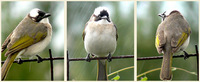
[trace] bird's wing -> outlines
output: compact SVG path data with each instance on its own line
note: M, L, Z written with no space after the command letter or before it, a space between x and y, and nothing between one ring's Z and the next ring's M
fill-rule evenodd
M118 40L118 37L117 28L115 24L114 26L116 30L116 40Z
M7 46L10 42L10 38L13 32L11 32L2 45L1 52L3 52L7 47Z
M175 29L171 31L177 31L172 33L175 33L171 40L172 51L173 53L177 51L178 49L179 51L179 49L185 42L189 36L191 32L191 30L188 23L184 20L186 19L178 19L183 21L180 21L180 22L176 20L177 21L171 21L173 22L177 25L171 29ZM186 22L183 22L184 21Z
M33 22L32 21L28 23L29 22L24 21L24 22L22 21L16 28L13 32L13 33L10 39L11 39L10 42L7 47L8 49L8 50L5 55L6 56L10 54L12 54L16 52L18 52L34 44L43 40L47 36L47 32L48 28L44 25L46 24L41 23L37 23Z
M164 24L160 24L157 29L156 35L155 44L157 50L159 54L161 54L163 50L164 46L166 43L166 39L164 35Z

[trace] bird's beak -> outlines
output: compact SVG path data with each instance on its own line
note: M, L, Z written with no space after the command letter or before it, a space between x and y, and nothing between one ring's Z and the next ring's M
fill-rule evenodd
M162 14L158 14L158 16L163 17L167 16L165 15L166 11Z
M48 17L52 15L50 13L46 13L43 17L43 18L47 18Z
M162 17L162 14L158 14L158 16Z

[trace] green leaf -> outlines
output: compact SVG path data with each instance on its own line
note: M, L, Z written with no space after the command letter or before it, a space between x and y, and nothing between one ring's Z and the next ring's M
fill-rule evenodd
M140 81L147 81L149 79L146 77L147 76L143 77Z
M116 76L110 80L115 80L115 81L120 79L120 76L118 75Z

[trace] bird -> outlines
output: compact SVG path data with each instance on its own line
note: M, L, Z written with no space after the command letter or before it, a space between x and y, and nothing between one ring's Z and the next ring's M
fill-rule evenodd
M114 54L115 51L117 46L117 41L118 37L117 28L115 24L112 21L110 17L110 12L107 7L103 7L101 6L96 8L95 8L94 12L87 23L86 24L82 35L84 43L84 47L86 51L88 54L86 57L86 61L90 61L90 55L100 57L107 57L109 63L111 60L111 55ZM107 80L107 60L98 60L97 71L97 80Z
M187 21L182 14L178 10L172 9L173 10L169 10L159 15L162 19L162 21L158 26L156 33L155 44L157 51L159 54L163 53L163 57L161 69L160 74L160 79L163 80L172 80L172 72L171 68L172 64L172 60L173 54L178 52L183 51L185 55L185 59L187 58L188 54L185 50L189 44L190 39L191 29L188 22Z
M50 42L52 37L52 27L49 21L48 17L52 15L50 13L46 13L43 11L37 8L35 8L31 10L17 26L8 36L2 45L1 52L2 52L6 51L4 55L7 56L7 57L1 69L1 79L4 80L5 80L7 74L12 65L14 60L17 58L28 58L36 55L42 51L47 47Z

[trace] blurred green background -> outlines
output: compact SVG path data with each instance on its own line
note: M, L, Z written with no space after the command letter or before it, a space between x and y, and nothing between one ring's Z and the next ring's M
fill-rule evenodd
M49 45L44 51L39 54L42 57L49 57L49 54L48 49L51 49L53 57L64 57L64 2L58 1L49 2L45 1L44 2L38 1L39 2L27 1L2 1L1 8L1 34L1 44L3 44L3 43L6 38L13 30L24 17L29 13L31 9L36 8L38 8L46 12L52 13L50 14L52 15L48 18L51 20L49 20L53 28L52 39ZM16 80L14 81L21 80L32 80L36 81L41 80L47 81L45 80L50 80L50 62L48 61L44 61L40 63L34 62L32 62L24 63L20 65L15 63L16 64L13 64L7 76L7 79L5 80ZM64 79L64 60L57 60L52 62L54 62L54 79L60 81L60 80L63 81ZM6 58L3 53L1 56L2 57L2 61L4 61ZM32 57L35 58L37 57Z
M95 9L96 8L100 6L104 6L108 8L110 12L111 19L116 26L117 26L119 38L118 37L116 52L112 55L114 56L127 55L133 55L134 53L134 5L133 1L109 2L111 1L104 2L100 1L102 2L67 2L67 46L69 53L69 58L85 58L87 55L86 51L85 51L83 42L82 37L82 33L86 23L89 19L93 13ZM76 61L70 62L69 77L70 80L96 80L97 66L97 60L89 62L83 61ZM107 67L108 71L108 75L109 74L120 69L125 68L130 66L134 66L134 61L133 57L128 59L113 59L112 62L109 62ZM130 69L122 72L118 73L120 76L120 80L133 80L134 76L134 69ZM109 77L109 80L115 76L116 75Z
M137 4L137 56L140 57L160 56L162 56L162 54L158 54L154 44L155 42L155 37L157 26L161 23L161 19L158 15L169 9L175 9L179 10L188 22L189 23L192 30L192 33L190 39L190 43L186 50L189 54L194 53L195 53L195 45L198 44L199 23L199 19L198 21L199 15L199 6L197 1L164 1L160 2L156 1L149 2L151 1L138 1ZM197 72L197 64L196 57L191 57L185 61L184 58L175 58L174 57L172 66L182 68L192 72ZM156 68L160 68L161 66L162 60L160 59L158 60L146 60L138 61L137 64L137 75ZM197 80L197 76L178 70L174 71L173 72L173 79L171 80ZM145 75L148 77L148 80L160 80L159 78L160 70ZM176 55L184 54L181 51L180 53L176 53ZM142 78L137 78L140 79Z

